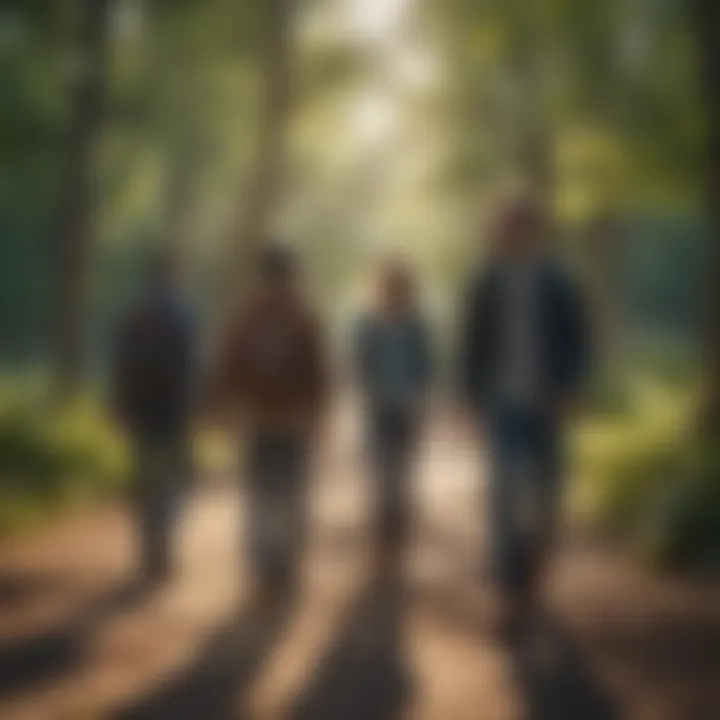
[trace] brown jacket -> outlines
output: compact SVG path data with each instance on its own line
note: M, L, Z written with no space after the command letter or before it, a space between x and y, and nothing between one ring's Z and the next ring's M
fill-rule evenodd
M317 420L325 402L328 383L328 371L322 330L316 315L298 294L258 291L249 298L226 330L214 382L214 395L223 404L239 412L242 419L255 429L274 430L311 428Z

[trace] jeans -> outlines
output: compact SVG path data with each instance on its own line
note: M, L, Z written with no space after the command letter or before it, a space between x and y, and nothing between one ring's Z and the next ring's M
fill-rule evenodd
M249 558L252 568L262 582L287 582L297 570L307 538L307 492L309 447L306 438L291 434L260 433L248 440L246 462L246 485L248 493L247 513Z
M560 430L556 419L546 413L522 409L502 408L493 413L490 423L491 472L490 485L490 549L493 573L498 584L507 591L520 592L530 589L542 564L550 550L557 523L561 485L561 463Z
M170 559L171 530L178 512L180 502L190 474L190 461L187 438L183 436L164 439L140 438L136 440L135 451L136 479L136 508L139 524L143 567L149 575L165 574L169 569Z
M416 419L412 410L406 409L379 409L371 412L368 421L370 448L374 484L373 489L377 538L381 543L396 542L405 535L409 522L409 492L410 474L416 435Z

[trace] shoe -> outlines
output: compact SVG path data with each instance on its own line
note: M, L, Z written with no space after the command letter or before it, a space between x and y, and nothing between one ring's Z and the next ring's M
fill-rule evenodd
M521 599L514 595L506 595L498 605L495 626L497 637L504 643L513 643L518 640L523 630L525 622L525 607Z
M172 577L173 573L169 562L165 559L157 559L147 560L143 565L141 571L141 583L147 587L154 588L167 584Z

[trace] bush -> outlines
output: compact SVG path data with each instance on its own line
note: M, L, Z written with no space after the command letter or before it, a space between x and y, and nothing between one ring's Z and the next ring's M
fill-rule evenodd
M577 445L578 489L582 509L598 524L637 543L646 558L663 567L715 566L720 558L720 453L690 433L694 403L692 395L666 387L639 384L632 411L623 415L597 416L581 430Z
M129 475L127 456L123 441L116 433L98 405L90 400L80 400L62 409L51 409L39 394L29 391L21 384L0 386L0 535L24 527L66 505L118 492L125 486Z
M682 450L676 462L676 467L663 491L652 506L642 534L642 547L647 557L655 564L680 569L689 567L716 572L720 570L720 450L704 442L697 441Z
M596 519L616 530L623 530L633 526L646 506L648 495L654 492L682 442L681 429L685 424L689 403L663 387L648 383L637 383L625 412L597 413L581 428L576 446L577 451L576 464L580 475L579 486Z
M624 418L633 410L634 400L630 378L624 378L622 382L618 382L615 378L599 377L591 387L587 400L590 411L597 417L610 418L617 417Z

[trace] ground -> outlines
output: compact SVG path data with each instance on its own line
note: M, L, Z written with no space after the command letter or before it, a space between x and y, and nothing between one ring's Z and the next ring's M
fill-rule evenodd
M568 528L548 580L543 610L523 644L505 646L493 631L491 594L482 569L484 528L484 472L473 444L454 435L440 416L429 427L418 469L415 530L402 577L395 582L373 582L367 539L367 504L354 412L339 408L329 439L317 460L318 471L312 489L313 533L302 594L270 613L255 606L242 556L244 499L231 475L202 479L179 528L179 569L177 579L165 589L143 594L133 585L134 551L131 519L125 507L109 507L68 519L31 538L14 541L0 549L0 717L10 719L142 718L380 720L400 717L424 720L587 719L620 717L659 720L709 720L720 717L720 589L709 584L651 576L619 552Z

